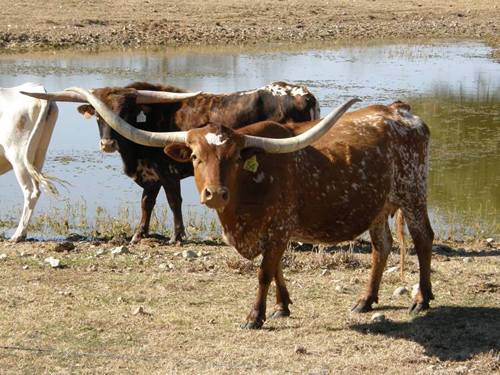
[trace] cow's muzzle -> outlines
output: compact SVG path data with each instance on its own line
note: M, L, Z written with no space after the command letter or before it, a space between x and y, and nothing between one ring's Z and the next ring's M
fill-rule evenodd
M224 208L227 204L229 200L229 191L226 187L222 186L206 186L201 193L201 203L206 205L210 208L219 210Z
M101 151L108 153L110 153L118 151L118 144L116 140L110 139L101 139L100 142L100 147Z

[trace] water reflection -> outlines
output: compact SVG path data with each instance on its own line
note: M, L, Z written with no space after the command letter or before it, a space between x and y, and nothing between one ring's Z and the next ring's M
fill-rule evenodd
M434 220L444 235L455 221L467 218L468 223L485 223L484 230L498 233L500 155L499 151L500 135L500 66L488 58L489 48L479 43L457 43L459 44L397 45L284 51L171 51L163 53L146 52L75 55L0 56L0 87L9 87L28 81L41 82L51 91L73 86L93 87L123 85L135 80L164 82L188 89L216 92L228 92L258 87L275 80L288 80L307 84L320 100L323 114L349 97L361 96L366 104L378 102L387 103L400 99L409 101L416 113L426 120L432 132L431 164L429 196ZM60 115L49 151L46 171L63 178L73 185L60 202L42 195L36 212L46 212L52 207L62 207L67 202L85 201L90 219L98 206L102 206L112 214L124 206L130 207L131 215L138 215L140 189L121 173L121 159L116 155L105 155L98 152L98 135L95 120L86 121L76 111L76 105L64 103L60 105ZM17 217L22 198L13 174L0 176L0 218ZM184 202L201 210L192 180L183 181ZM160 196L159 205L166 205L164 198Z

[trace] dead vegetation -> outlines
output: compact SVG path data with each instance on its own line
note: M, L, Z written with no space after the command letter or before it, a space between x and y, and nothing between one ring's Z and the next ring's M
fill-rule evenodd
M165 239L149 239L140 244L116 251L117 245L106 242L73 241L74 247L52 242L0 243L0 301L2 308L0 319L0 367L3 373L175 373L387 373L488 374L499 370L499 262L500 248L495 245L454 243L436 245L432 276L436 298L429 313L414 317L407 315L410 295L393 296L393 291L402 285L410 289L419 278L416 257L410 255L405 282L400 281L398 272L390 271L400 263L396 250L391 255L376 310L386 315L382 323L371 323L371 314L353 315L348 311L362 290L368 277L369 255L364 242L312 251L288 251L284 260L286 277L293 302L291 318L267 321L262 331L246 331L238 329L254 298L258 260L251 262L244 260L231 248L218 244L189 243L182 247L167 245ZM53 267L45 260L50 257L58 259L61 266ZM272 308L274 296L274 290L269 296L268 309Z
M410 1L400 5L388 0L368 0L348 1L310 0L305 4L299 0L276 1L258 0L247 3L235 0L215 0L174 2L154 0L114 0L86 2L84 6L77 0L46 0L42 13L38 7L28 6L25 2L0 0L2 19L0 27L0 47L5 50L77 48L87 49L134 48L176 46L232 45L274 43L349 42L353 40L393 40L425 38L486 39L498 42L500 6L493 0L446 0L437 2L430 0Z

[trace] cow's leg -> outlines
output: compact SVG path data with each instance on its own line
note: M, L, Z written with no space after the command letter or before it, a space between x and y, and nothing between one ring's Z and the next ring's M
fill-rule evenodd
M186 235L184 226L183 222L182 211L182 201L180 183L180 179L175 176L171 176L163 180L163 184L169 206L173 213L174 225L174 235L170 242L176 243L181 242Z
M263 254L262 262L258 271L258 288L257 297L251 310L247 317L246 322L241 325L242 328L249 329L260 329L266 319L266 301L270 283L276 275L281 259L283 253L285 249L286 245L280 247L274 246Z
M387 259L392 247L392 237L388 223L387 216L384 215L382 219L375 222L369 230L372 244L372 261L370 277L368 282L367 289L363 297L359 299L356 305L351 310L358 313L370 311L373 303L378 303L378 293L381 280L387 260Z
M23 211L17 228L10 240L16 242L23 240L26 236L27 228L35 205L40 195L40 190L37 182L33 180L21 160L12 163L16 178L22 190L24 198Z
M280 261L276 273L275 277L276 291L276 306L271 318L275 318L286 317L290 316L289 304L293 303L292 302L289 295L283 275L282 268L282 261Z
M403 210L407 225L415 246L419 262L419 271L420 275L419 284L419 290L409 311L417 313L429 308L429 301L434 298L432 291L431 280L430 276L431 272L431 266L432 244L434 238L434 234L429 220L426 205L422 205Z
M143 186L143 190L141 202L141 210L142 212L141 221L132 238L131 243L137 243L143 238L148 235L150 223L152 212L156 202L156 199L161 188L161 184L158 182L150 182L152 183L147 183Z

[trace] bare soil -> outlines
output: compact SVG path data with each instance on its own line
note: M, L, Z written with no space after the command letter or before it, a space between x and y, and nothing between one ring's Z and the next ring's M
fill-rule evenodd
M459 243L441 243L434 246L432 270L435 299L429 312L416 316L409 316L410 295L394 297L392 291L401 286L411 287L419 280L416 256L410 256L404 283L397 272L385 272L376 312L384 313L386 322L371 323L372 313L357 315L348 311L364 288L369 269L369 244L360 241L349 249L349 245L310 252L287 251L285 259L285 274L293 303L291 317L278 320L268 320L261 331L247 331L239 328L255 296L257 262L246 261L232 249L220 244L187 244L182 247L170 246L161 241L148 239L129 248L129 253L113 256L110 251L117 244L94 242L73 242L76 248L61 252L61 246L53 242L0 243L0 304L0 366L2 374L56 374L63 373L150 374L181 373L240 374L286 373L345 374L361 373L380 374L491 374L500 372L500 247L481 242L470 245ZM44 260L50 256L60 259L62 268L53 268ZM387 267L396 266L400 262L395 248ZM190 250L200 254L193 258L184 258L181 251ZM272 310L274 295L272 290L268 300L268 311Z
M317 41L381 40L427 38L480 39L489 41L494 45L498 45L500 30L500 4L495 0L422 0L399 2L387 0L308 0L255 0L251 1L227 0L188 0L180 1L138 0L101 0L97 1L67 0L46 0L42 2L0 0L0 46L4 51L63 48L106 49L118 48L193 45L242 45L280 42L305 43Z

